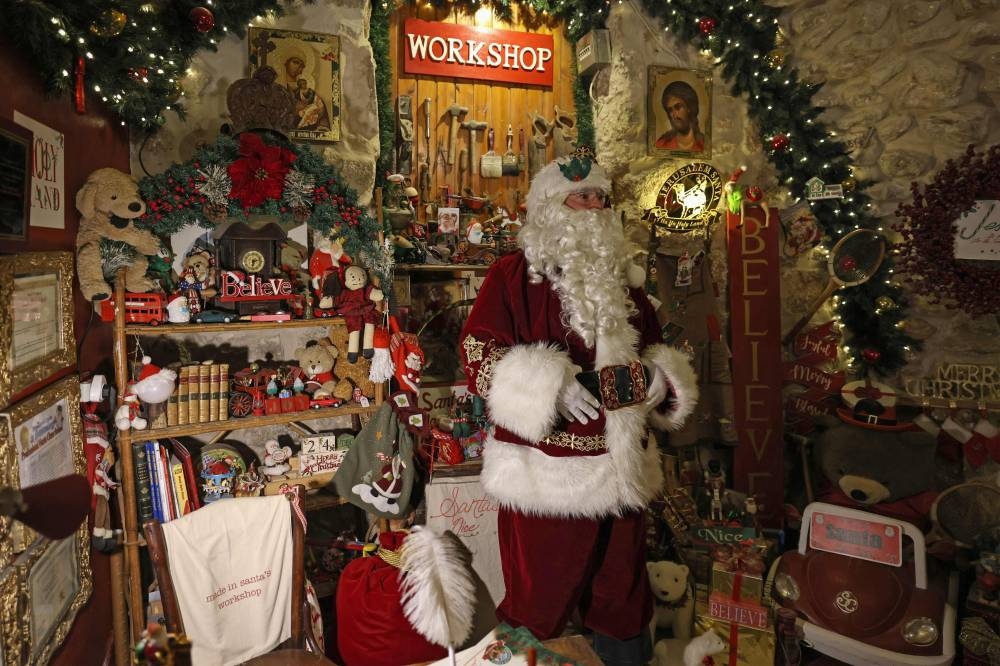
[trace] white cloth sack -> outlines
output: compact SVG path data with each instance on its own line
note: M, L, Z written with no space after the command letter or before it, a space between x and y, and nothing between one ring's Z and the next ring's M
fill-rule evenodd
M192 661L199 666L229 666L270 651L290 636L293 556L289 500L280 495L276 496L220 500L163 526L173 582L186 632L192 643Z

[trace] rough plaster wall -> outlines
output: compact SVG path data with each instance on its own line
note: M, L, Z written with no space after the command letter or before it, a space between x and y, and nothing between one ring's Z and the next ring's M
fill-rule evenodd
M882 0L771 0L771 5L783 8L780 22L790 41L790 62L807 81L827 83L814 98L815 105L827 108L822 120L853 148L856 177L877 183L868 190L876 213L887 230L897 219L893 214L900 201L910 201L910 181L928 182L949 158L958 158L970 142L983 148L1000 142L1000 0L911 0L889 3ZM596 76L593 88L598 156L616 177L616 196L632 221L653 204L658 186L682 161L647 157L645 149L646 67L654 65L709 69L712 61L666 32L631 1L615 5L608 20L612 41L612 64ZM909 332L925 342L925 351L915 356L903 374L926 377L938 363L959 362L1000 365L1000 329L995 316L972 320L959 311L930 307L917 297L908 319ZM783 209L793 203L777 182L773 170L764 158L756 131L747 118L745 101L728 96L728 86L717 72L713 85L713 152L708 160L725 176L742 163L750 167L743 181L763 186L768 202ZM808 255L782 268L783 325L787 329L827 281L821 257ZM659 251L673 254L700 249L705 239L689 235L675 235L662 243ZM717 276L724 259L724 248L712 247Z
M369 203L374 185L374 168L378 150L377 110L375 93L374 62L368 36L370 5L366 0L322 0L313 4L294 3L287 7L285 15L275 20L269 27L339 35L341 42L342 97L342 141L335 143L314 143L312 149L321 153L326 161L338 168L363 205ZM143 143L142 135L132 137L132 172L139 176L149 173L159 173L172 164L190 159L199 143L214 142L221 125L229 120L226 104L226 91L232 82L248 74L248 43L233 36L221 41L218 52L201 52L192 60L188 75L183 82L188 115L186 121L179 120L175 114L167 113L167 124Z

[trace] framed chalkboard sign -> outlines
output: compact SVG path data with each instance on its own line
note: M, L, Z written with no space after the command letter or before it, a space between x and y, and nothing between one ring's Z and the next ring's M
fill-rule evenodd
M31 131L5 118L0 118L0 239L26 240L30 210L31 160L32 135Z

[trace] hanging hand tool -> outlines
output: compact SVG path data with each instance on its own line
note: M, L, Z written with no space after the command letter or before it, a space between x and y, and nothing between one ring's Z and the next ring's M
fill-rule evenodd
M508 123L508 129L506 135L506 151L502 157L502 175L507 176L516 176L519 172L517 155L513 151L513 132L512 125Z
M426 203L429 199L430 179L430 139L431 125L430 116L431 98L428 97L424 99L424 159L420 176L419 185L421 201Z
M469 108L454 104L447 109L451 119L449 138L448 159L447 164L450 166L454 164L457 145L457 138L459 126L459 117L467 113Z

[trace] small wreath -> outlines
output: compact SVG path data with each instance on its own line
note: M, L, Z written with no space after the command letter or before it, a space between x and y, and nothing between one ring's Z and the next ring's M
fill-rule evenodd
M904 238L896 247L898 251L897 269L912 292L921 294L931 303L960 309L973 317L1000 312L1000 290L996 289L1000 275L1000 266L984 262L955 259L954 253L956 221L975 207L977 200L1000 199L1000 145L994 145L984 153L977 153L971 145L960 160L949 160L933 180L922 189L917 182L912 184L913 204L899 204L896 215L907 220L893 226Z

